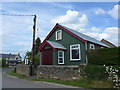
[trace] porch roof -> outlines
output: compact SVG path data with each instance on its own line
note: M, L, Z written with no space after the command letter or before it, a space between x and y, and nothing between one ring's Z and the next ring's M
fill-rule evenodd
M64 49L66 49L63 45L57 42L49 41L47 40L48 43L55 48Z
M50 46L53 50L67 50L63 45L57 42L47 40L45 41L44 41L40 47L39 51L41 51L46 45Z

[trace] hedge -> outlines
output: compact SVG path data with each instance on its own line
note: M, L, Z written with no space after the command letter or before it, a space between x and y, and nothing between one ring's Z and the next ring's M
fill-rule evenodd
M120 65L110 66L96 65L89 65L89 64L85 66L78 68L80 69L80 73L82 77L94 80L108 80L108 78L111 72L111 75L113 75L115 71L116 76L117 74L119 78L120 76ZM108 72L107 70L108 67Z
M80 69L81 75L82 77L94 80L107 80L108 78L108 73L106 73L106 67L97 65L87 65L81 68Z
M120 65L120 55L119 50L120 52L120 47L117 47L113 48L106 48L91 50L87 50L88 62L89 64L96 65Z

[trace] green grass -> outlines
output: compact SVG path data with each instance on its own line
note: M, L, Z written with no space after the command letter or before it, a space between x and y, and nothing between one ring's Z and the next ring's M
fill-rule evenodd
M21 79L24 79L28 77L24 76L23 76L19 74L15 73L12 71L7 71L6 73L11 76L13 76L17 77Z
M60 80L46 79L41 79L33 78L29 80L34 81L43 81L55 83L67 85L79 87L84 88L113 88L113 83L108 81L100 81L88 79L82 78L78 80L64 81L66 80ZM11 76L13 76L17 77L21 79L25 79L28 77L24 76L23 76L19 74L15 73L12 71L7 71L6 73Z
M112 82L104 81L99 81L88 79L82 78L78 80L67 81L59 80L45 79L39 79L35 78L30 80L35 81L43 81L56 83L61 84L74 86L84 88L113 88L113 83Z

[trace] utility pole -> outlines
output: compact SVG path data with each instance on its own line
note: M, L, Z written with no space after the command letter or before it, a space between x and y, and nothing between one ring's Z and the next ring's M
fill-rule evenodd
M33 40L32 53L32 65L34 65L34 60L35 62L34 58L35 52L35 36L36 24L36 15L34 15L34 20L33 18L34 23L33 28Z
M32 62L30 66L30 75L33 76L34 61L36 60L34 60L35 52L35 36L36 24L36 17L38 16L34 15L34 20L33 18L34 23L33 28L33 39L32 52Z

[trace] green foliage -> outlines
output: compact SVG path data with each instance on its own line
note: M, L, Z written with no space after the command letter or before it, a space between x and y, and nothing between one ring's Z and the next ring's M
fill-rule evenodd
M0 67L6 67L7 66L6 61L5 59L1 59L0 62Z
M40 54L37 54L35 57L35 65L39 65L40 63Z
M39 37L38 36L35 42L35 54L37 55L38 54L38 50L41 43L41 41Z
M31 61L32 61L32 52L27 51L26 53L26 57Z
M88 50L87 53L88 59L88 63L94 65L120 65L120 54L119 53L120 47L117 47L113 48L107 48L92 50Z
M34 63L36 64L34 65L39 65L40 61L40 54L38 53L39 54L35 55L34 59L35 59ZM27 56L29 60L32 61L32 52L27 51L26 54L25 59ZM24 63L24 62L25 61L21 62Z
M87 78L94 80L106 80L108 77L108 73L106 73L106 68L104 66L92 65L87 65L85 66L80 68L80 72L82 77Z

